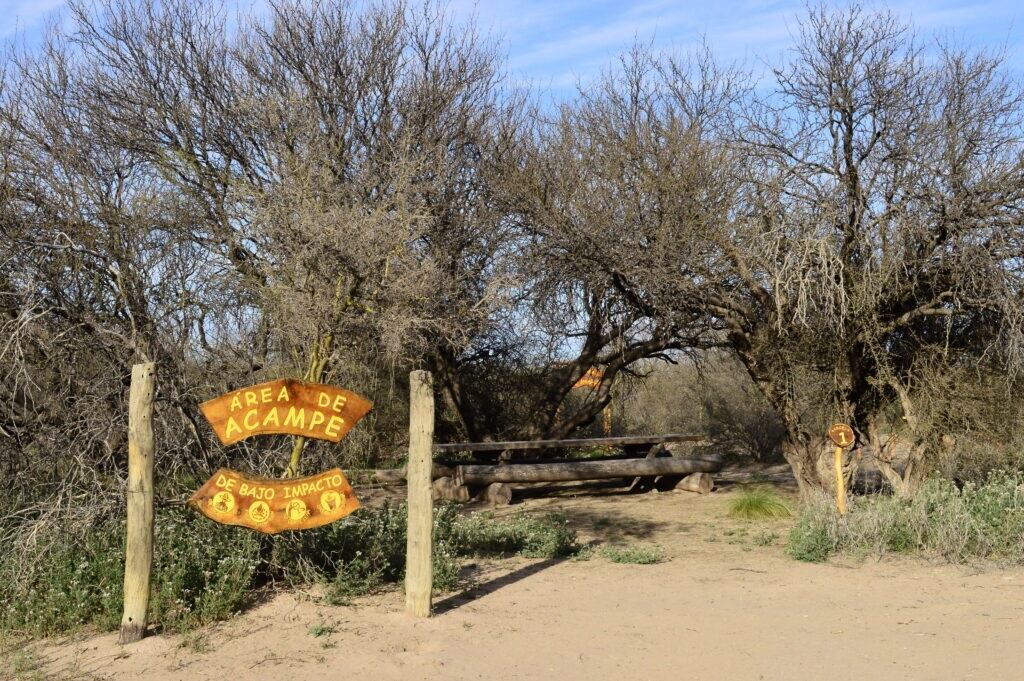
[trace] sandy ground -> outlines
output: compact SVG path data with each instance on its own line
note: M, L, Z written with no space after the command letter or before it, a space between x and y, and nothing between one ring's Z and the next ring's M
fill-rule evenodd
M467 588L435 598L435 617L421 621L405 616L398 591L363 599L349 607L327 607L314 592L283 594L229 622L183 636L153 636L121 649L114 634L36 646L36 654L47 672L65 678L172 680L284 680L543 679L665 679L792 680L834 678L897 679L1024 679L1024 571L959 567L892 558L814 565L793 562L781 553L787 521L740 522L724 517L731 491L727 488L705 497L679 492L626 495L615 493L528 499L510 510L542 511L556 508L567 512L585 539L661 544L672 559L656 565L620 565L599 557L586 561L482 561L466 567Z

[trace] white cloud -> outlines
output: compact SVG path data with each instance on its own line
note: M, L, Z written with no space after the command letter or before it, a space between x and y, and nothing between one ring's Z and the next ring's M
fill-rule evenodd
M775 63L791 43L796 24L806 10L803 0L746 0L737 2L650 0L634 3L614 3L604 0L589 2L555 2L548 0L468 0L455 0L452 6L459 16L475 11L482 28L494 27L508 42L511 68L520 76L548 83L554 88L567 88L580 79L588 79L636 40L651 42L657 48L688 49L704 36L720 59L752 63ZM1019 28L1013 27L1018 5L1008 0L973 2L965 0L890 0L892 9L912 22L924 35L947 30L967 37L972 44L1008 44L1019 56L1024 39ZM830 0L837 6L845 5L844 0Z

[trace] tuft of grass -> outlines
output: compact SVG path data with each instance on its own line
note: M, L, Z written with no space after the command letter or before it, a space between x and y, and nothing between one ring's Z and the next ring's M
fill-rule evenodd
M613 563L646 565L660 563L668 559L664 548L658 545L610 545L600 548L600 555Z
M780 538L780 534L773 532L762 532L754 536L753 540L756 545L766 547L775 545Z
M68 681L81 678L94 678L82 676L77 668L77 664L73 664L71 668L54 673L46 670L43 661L32 646L27 646L24 640L9 640L0 631L0 681Z
M752 519L786 518L792 515L791 510L777 494L769 488L764 486L753 486L742 489L731 502L729 508L728 515L733 518Z
M956 564L980 559L1024 563L1024 473L995 472L982 484L969 483L960 488L948 480L929 480L911 501L883 495L853 499L848 514L840 517L830 499L822 498L806 504L790 534L786 552L795 559L816 562L823 561L835 553L924 553L938 556Z
M201 630L193 630L185 633L182 638L179 647L187 649L199 654L203 654L210 651L210 642Z
M336 628L334 626L321 622L309 627L309 634L314 637L320 637L327 636L336 632Z

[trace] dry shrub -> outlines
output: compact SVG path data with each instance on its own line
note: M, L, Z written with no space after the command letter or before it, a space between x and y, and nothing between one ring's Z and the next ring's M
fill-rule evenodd
M939 556L957 564L981 559L1019 563L1024 562L1024 474L995 471L981 484L967 483L960 487L948 480L934 479L927 481L911 501L885 495L852 499L847 515L840 516L835 509L834 501L823 495L805 504L789 538L786 551L792 558L814 562L824 561L834 553L919 553Z
M637 381L623 401L622 412L623 428L635 433L695 432L706 436L717 450L759 460L778 460L781 454L781 442L785 435L781 422L742 367L726 355L716 354L698 364L688 361L672 364L663 362L651 363L646 377Z

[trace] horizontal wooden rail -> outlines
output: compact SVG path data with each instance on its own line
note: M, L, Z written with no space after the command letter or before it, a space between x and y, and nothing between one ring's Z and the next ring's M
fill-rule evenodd
M678 458L674 457L618 460L610 461L582 461L558 464L480 465L457 466L454 477L456 484L481 485L500 483L552 482L603 479L623 477L676 476L687 475L696 472L718 472L723 466L723 458L717 454L698 457Z
M573 439L491 442L433 444L433 453L444 453L474 451L493 451L572 448L581 448L597 446L616 446L649 445L674 442L697 442L707 440L706 436L692 434L673 433L661 435L627 436Z

